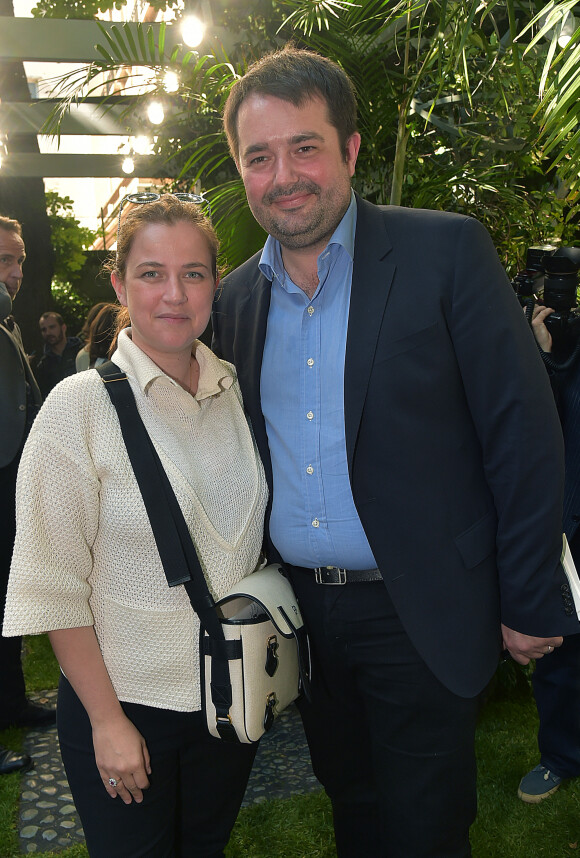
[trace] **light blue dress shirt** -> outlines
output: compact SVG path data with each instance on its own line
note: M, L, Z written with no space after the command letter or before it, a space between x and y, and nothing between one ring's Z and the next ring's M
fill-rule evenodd
M376 564L354 504L348 473L345 436L344 405L344 367L356 224L356 202L354 196L348 209L326 248L318 257L319 286L311 300L290 278L284 270L279 242L271 237L267 239L259 265L261 272L273 282L261 374L261 402L265 419L273 470L273 503L270 526L272 540L284 560L293 565L309 567L332 565L353 569L375 568Z

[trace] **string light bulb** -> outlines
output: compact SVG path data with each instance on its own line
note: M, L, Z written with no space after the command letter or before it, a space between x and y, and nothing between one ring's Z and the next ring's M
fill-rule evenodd
M179 77L174 71L168 70L164 76L163 84L164 88L167 93L173 93L179 91Z
M163 106L160 101L151 101L147 108L147 116L150 122L155 125L159 125L163 123L165 116Z
M183 19L181 27L182 36L185 44L191 47L197 47L203 40L205 32L205 26L201 19L195 15L189 15Z

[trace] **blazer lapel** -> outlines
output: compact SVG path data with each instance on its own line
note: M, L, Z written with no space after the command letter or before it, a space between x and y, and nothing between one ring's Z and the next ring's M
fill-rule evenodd
M244 332L242 336L238 335L238 343L234 357L237 372L244 399L244 405L250 418L258 447L265 469L270 491L272 487L272 474L266 430L261 408L260 393L261 370L271 292L271 283L257 270L255 277L249 285L247 299L238 309L238 330Z
M356 441L374 359L375 351L395 270L395 262L387 259L393 247L385 226L384 217L380 209L362 200L357 195L357 220L345 363L344 385L346 446L349 471L352 478L352 466Z

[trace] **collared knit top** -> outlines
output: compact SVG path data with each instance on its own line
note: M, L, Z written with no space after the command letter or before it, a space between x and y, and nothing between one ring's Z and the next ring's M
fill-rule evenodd
M114 688L120 700L181 711L193 711L201 707L198 643L199 623L183 587L168 587L145 508L123 441L117 415L100 376L92 370L66 378L53 389L35 422L23 453L17 485L17 532L9 585L3 633L8 636L93 625ZM195 399L174 382L131 341L129 328L121 332L113 361L126 372L142 418L164 466L195 543L211 591L216 600L256 567L260 554L267 490L263 469L244 412L234 368L197 341L194 346L201 373Z

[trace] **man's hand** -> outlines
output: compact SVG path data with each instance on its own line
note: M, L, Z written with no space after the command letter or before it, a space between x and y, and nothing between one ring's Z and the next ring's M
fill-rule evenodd
M528 664L531 659L537 659L553 652L554 648L561 646L563 641L562 637L555 637L545 638L529 636L518 632L511 629L502 624L503 647L508 650L513 659L520 664L524 665Z
M545 324L545 319L555 311L552 308L540 306L536 304L533 310L531 326L533 333L538 344L543 351L549 353L552 351L552 337Z

